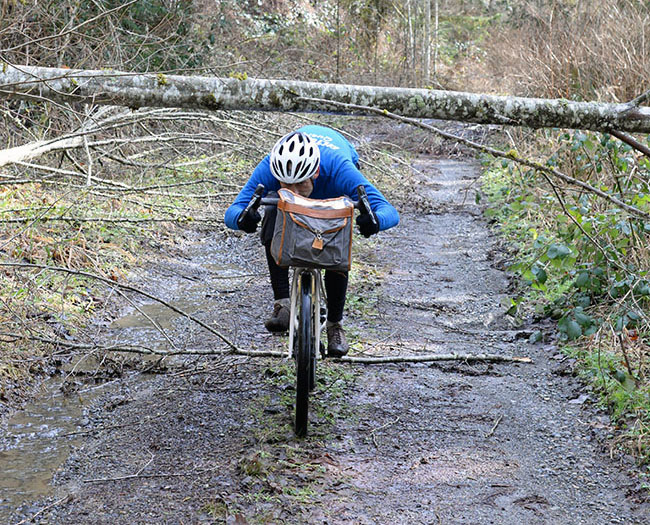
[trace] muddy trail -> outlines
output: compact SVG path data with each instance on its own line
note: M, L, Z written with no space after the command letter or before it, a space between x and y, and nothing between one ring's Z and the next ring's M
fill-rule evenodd
M649 509L624 459L610 459L606 446L610 423L572 374L571 363L550 343L529 344L528 335L537 327L512 325L503 307L511 283L502 269L502 252L467 188L476 182L479 168L465 161L420 157L416 162L420 180L416 190L429 201L425 211L401 209L401 226L356 246L358 265L351 279L346 321L353 354L484 353L531 357L533 364L448 362L435 364L354 365L325 361L319 368L308 439L296 440L291 429L293 391L291 363L278 359L184 356L173 359L104 358L102 370L113 367L114 377L96 377L97 364L87 364L88 374L68 375L63 386L74 409L59 415L45 411L47 422L13 418L0 445L0 460L13 481L3 482L0 520L15 524L36 515L34 522L63 524L204 523L304 523L563 524L648 523ZM287 338L268 335L261 325L271 306L261 250L252 235L190 233L175 250L161 254L143 266L142 285L219 329L241 348L282 350ZM153 305L143 305L148 316L155 318L178 348L189 352L222 347L216 337ZM140 312L126 309L120 320L97 328L98 337L155 345L167 343ZM43 466L43 451L27 451L25 443L54 448L56 459ZM60 386L41 397L62 410ZM28 472L46 470L32 479Z

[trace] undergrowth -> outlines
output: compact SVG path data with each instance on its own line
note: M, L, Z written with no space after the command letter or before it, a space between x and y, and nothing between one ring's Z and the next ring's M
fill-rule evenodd
M583 189L561 185L537 172L507 161L488 161L482 188L490 203L487 214L497 222L505 237L513 241L517 260L510 267L527 286L518 297L511 299L511 314L520 316L531 311L540 316L549 316L557 321L557 338L568 354L579 359L581 375L593 384L602 404L608 408L619 433L617 444L634 453L641 463L650 463L650 319L647 314L650 303L650 220L631 215L605 199ZM536 146L550 153L546 163L627 203L647 214L650 210L650 161L608 134L544 131L537 134ZM536 332L532 337L534 342L553 335Z
M468 72L466 79L475 90L483 90L487 80L489 89L516 95L618 102L625 102L632 99L643 91L649 74L650 63L647 59L650 46L647 36L648 26L648 4L639 0L556 0L517 2L490 26L490 35L481 45L483 53L476 53L468 58L464 70Z

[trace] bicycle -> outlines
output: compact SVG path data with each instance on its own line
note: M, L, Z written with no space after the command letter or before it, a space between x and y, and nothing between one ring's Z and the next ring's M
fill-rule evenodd
M327 320L327 305L321 267L293 267L293 275L290 296L290 320L287 358L294 357L296 364L296 394L294 431L299 438L307 435L309 407L309 393L315 388L318 353L325 359L326 352L320 336ZM255 210L260 206L277 206L279 198L262 198L264 187L259 184L253 197L241 215L246 213L251 209ZM364 186L360 185L357 189L358 201L353 201L355 209L362 213L370 213L371 209ZM373 222L377 219L372 214Z

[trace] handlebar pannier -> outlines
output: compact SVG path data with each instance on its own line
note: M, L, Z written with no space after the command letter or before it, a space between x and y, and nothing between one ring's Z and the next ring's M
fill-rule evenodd
M278 190L279 199L271 250L272 255L279 266L315 267L343 271L349 271L351 264L352 231L354 210L353 201L347 197L321 200L309 199L296 194L285 188Z

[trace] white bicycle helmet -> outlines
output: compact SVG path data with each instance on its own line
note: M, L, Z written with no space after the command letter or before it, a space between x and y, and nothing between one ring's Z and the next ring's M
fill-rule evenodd
M271 152L270 157L270 168L273 176L281 182L288 184L294 184L302 182L315 175L318 169L320 161L320 151L315 141L306 134L298 131L295 131L283 137L276 143Z

